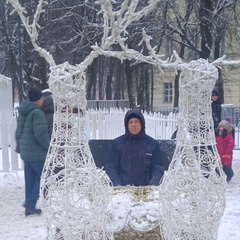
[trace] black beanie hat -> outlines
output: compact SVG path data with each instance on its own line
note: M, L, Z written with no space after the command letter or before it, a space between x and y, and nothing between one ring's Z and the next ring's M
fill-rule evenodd
M212 92L212 96L219 96L219 94L217 90L213 90Z
M31 102L35 102L42 98L43 94L42 93L39 89L33 87L29 89L28 94L29 99Z

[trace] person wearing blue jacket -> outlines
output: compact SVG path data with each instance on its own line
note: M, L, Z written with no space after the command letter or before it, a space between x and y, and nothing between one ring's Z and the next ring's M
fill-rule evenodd
M160 147L158 141L149 136L145 132L145 120L143 115L140 111L136 109L131 110L127 111L124 121L125 129L125 134L113 140L112 146L109 153L107 158L107 162L105 167L106 171L112 182L113 186L119 186L132 185L136 186L159 185L161 179L164 173L165 168L165 164L164 159L162 159Z
M36 209L36 204L39 197L40 183L40 178L42 173L45 160L50 142L50 136L44 113L41 108L43 101L43 96L41 91L36 88L31 88L28 93L29 100L23 100L20 105L19 110L19 115L17 121L16 137L17 147L17 151L24 162L25 191L25 201L24 205L25 209L25 215L40 214L42 213L41 209Z

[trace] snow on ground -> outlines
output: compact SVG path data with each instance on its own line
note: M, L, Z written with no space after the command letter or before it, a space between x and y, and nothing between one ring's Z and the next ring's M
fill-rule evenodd
M44 216L31 216L25 217L24 213L24 209L22 206L24 199L24 184L23 171L18 172L4 173L0 173L0 240L42 240L47 239L47 234ZM231 182L227 184L226 199L227 199L225 211L221 221L221 224L218 231L218 240L236 240L240 239L240 150L234 150L234 157L233 166L235 174Z

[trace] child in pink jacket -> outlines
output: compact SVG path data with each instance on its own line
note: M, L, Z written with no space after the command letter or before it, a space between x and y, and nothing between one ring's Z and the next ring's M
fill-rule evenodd
M232 167L232 159L233 155L234 141L231 131L232 131L232 127L230 123L228 121L224 120L223 120L219 123L216 137L217 149L220 156L223 167L223 170L227 176L227 182L229 182L233 176L234 174Z

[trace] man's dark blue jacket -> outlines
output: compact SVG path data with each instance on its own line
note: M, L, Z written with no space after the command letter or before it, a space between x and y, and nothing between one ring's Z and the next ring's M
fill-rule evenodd
M164 173L165 168L164 161L161 157L160 145L156 140L149 136L145 132L145 122L144 117L139 110L130 110L126 113L124 122L126 131L125 134L113 140L113 143L110 152L108 156L106 167L106 171L110 178L114 186L119 186L132 185L136 186L159 185L160 180ZM128 121L132 118L137 118L140 120L142 128L138 135L133 135L129 132L128 127Z

